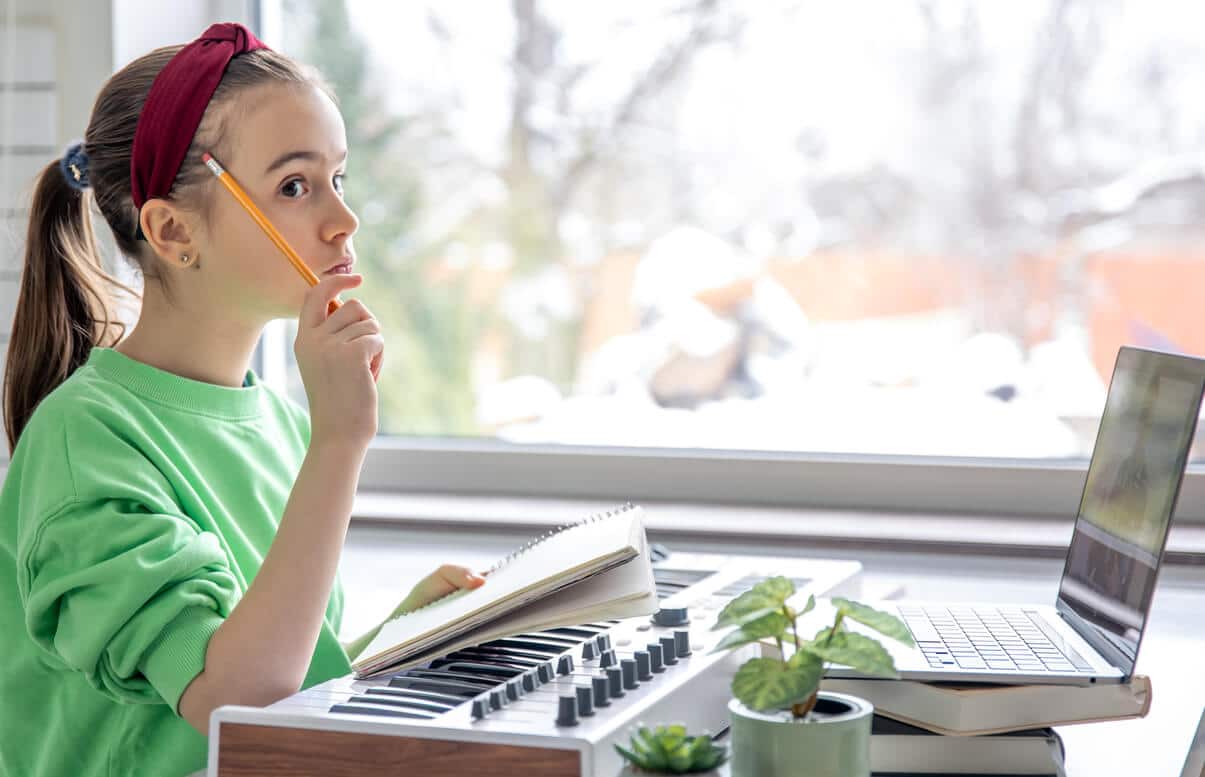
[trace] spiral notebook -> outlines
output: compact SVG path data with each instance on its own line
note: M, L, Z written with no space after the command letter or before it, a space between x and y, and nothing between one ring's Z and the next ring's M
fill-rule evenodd
M388 621L352 665L358 678L376 677L419 664L464 647L522 633L601 620L655 613L658 604L641 507L628 505L615 511L595 515L545 533L499 561L483 573L487 581L477 589L461 590L417 610Z

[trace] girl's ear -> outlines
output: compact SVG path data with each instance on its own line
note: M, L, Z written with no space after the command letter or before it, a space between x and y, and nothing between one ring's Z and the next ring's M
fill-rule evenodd
M189 263L188 259L181 261L181 257L196 257L197 244L193 219L173 202L162 198L153 198L145 202L140 212L140 224L145 238L158 258L172 268L178 269Z

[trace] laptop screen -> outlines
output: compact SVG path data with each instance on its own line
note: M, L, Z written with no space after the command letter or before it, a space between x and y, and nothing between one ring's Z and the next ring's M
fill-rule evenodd
M1118 354L1061 580L1057 607L1071 626L1127 676L1131 675L1155 586L1159 564L1197 423L1205 381L1205 361L1124 347Z

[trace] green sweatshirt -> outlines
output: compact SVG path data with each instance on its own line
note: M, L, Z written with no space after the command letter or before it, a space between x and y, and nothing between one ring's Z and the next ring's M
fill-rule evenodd
M251 371L244 388L229 388L186 379L145 365L110 349L95 349L87 362L39 405L20 438L0 495L0 777L177 777L205 767L207 740L176 714L181 693L203 669L208 641L252 582L272 541L308 445L309 425L305 411L259 382ZM336 637L342 610L342 593L336 584L304 686L349 673L348 659Z

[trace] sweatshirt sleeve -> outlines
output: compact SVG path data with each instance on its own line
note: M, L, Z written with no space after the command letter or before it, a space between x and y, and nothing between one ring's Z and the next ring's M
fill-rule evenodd
M203 670L208 641L238 599L238 588L217 535L200 530L185 516L153 511L134 499L71 500L37 522L19 549L17 563L18 587L25 609L27 631L53 664L81 673L93 687L110 697L124 702L167 703L174 711L187 685Z

